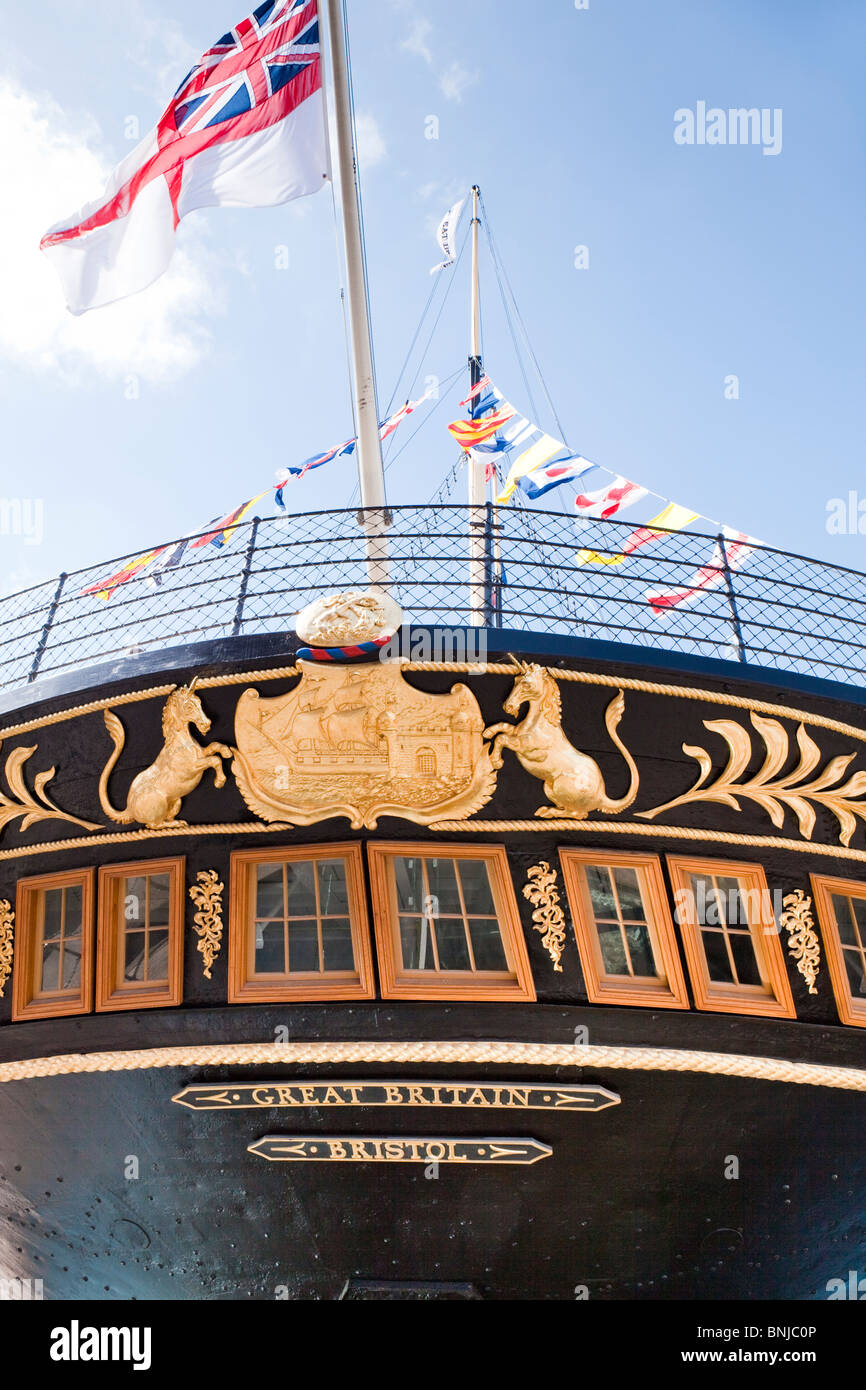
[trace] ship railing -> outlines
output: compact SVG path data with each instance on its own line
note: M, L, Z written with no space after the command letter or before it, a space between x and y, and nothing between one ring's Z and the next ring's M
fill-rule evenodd
M468 565L470 519L466 506L392 507L382 519L387 526L391 590L412 626L464 629L481 618L485 627L622 644L688 654L866 685L866 574L765 546L754 546L742 567L726 559L732 545L706 533L673 533L622 557L635 524L612 519L581 521L554 510L488 507L484 536L484 567ZM108 600L85 591L117 574L133 556L121 556L0 599L0 688L23 687L84 668L182 645L256 634L291 634L296 613L319 595L367 587L365 535L353 510L257 519L240 525L227 548L188 548L180 565L155 576L151 566L116 588ZM712 563L718 572L684 604L656 611L649 594L689 588Z

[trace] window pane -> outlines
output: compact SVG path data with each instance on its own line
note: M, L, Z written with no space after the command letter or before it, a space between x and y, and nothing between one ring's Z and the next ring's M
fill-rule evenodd
M477 971L505 971L509 969L497 919L474 918L469 921L469 927L476 967Z
M440 970L471 970L471 962L462 918L449 918L439 917L435 924Z
M81 976L81 938L74 938L65 941L63 957L63 979L60 986L65 989L71 989L79 987Z
M354 971L355 965L349 918L326 921L322 923L323 967L325 971Z
M340 915L349 913L346 867L345 861L341 860L319 862L317 868L319 878L320 910L323 915Z
M60 952L59 946L50 945L43 949L40 988L42 992L56 991L59 986Z
M427 859L427 870L430 895L437 901L432 911L444 914L459 914L461 910L454 861L450 859Z
M44 903L44 919L43 940L47 941L59 939L61 924L62 898L63 890L59 888L46 889L43 895Z
M145 880L143 876L135 876L121 880L121 886L122 898L121 909L123 920L128 928L134 929L145 925L145 911L146 891Z
M395 874L399 911L404 912L421 912L423 893L424 893L421 860L416 858L398 857L393 860Z
M723 921L732 926L747 926L749 922L746 904L742 899L739 880L729 876L720 876L717 880L718 894L720 898L719 908Z
M853 898L851 902L855 919L859 934L860 942L862 946L866 947L866 900L858 898Z
M288 916L293 917L309 917L316 915L316 905L314 871L316 865L311 861L301 861L286 864L288 892Z
M631 956L634 975L648 977L657 977L657 972L648 928L644 926L631 926L626 928L626 935Z
M170 879L168 874L154 874L149 876L149 926L167 927L169 922L169 889Z
M487 864L479 860L467 860L459 862L459 872L466 912L470 914L495 916L495 909Z
M616 919L616 909L609 868L603 866L589 865L586 870L589 890L594 914L597 919Z
M66 937L80 935L82 927L83 911L83 891L80 884L70 886L66 889L65 916L65 933Z
M256 974L286 974L284 931L283 922L256 922L256 936L254 970Z
M706 955L708 971L711 980L718 983L734 983L723 932L706 930L701 933Z
M866 996L866 978L863 971L863 959L858 950L845 949L843 954L850 987L852 995Z
M832 903L841 942L845 945L857 945L857 940L853 920L850 900L840 895L832 894Z
M141 930L131 930L127 928L124 934L124 977L128 980L143 980L145 976L145 963L146 933Z
M284 910L283 899L283 874L282 865L261 865L257 865L256 918L282 918Z
M147 980L151 983L168 983L168 930L158 930L149 932L149 947L147 967Z
M319 958L317 924L315 920L292 920L289 924L289 973L319 972Z
M732 933L730 938L732 951L740 984L761 985L761 979L753 943L750 935L739 933Z
M616 867L613 871L613 875L619 899L622 916L627 920L633 920L644 921L646 916L643 906L637 872L631 868Z
M630 974L619 925L616 923L600 923L597 928L604 966L606 973L613 975L626 975Z
M415 970L420 969L435 970L435 962L427 919L400 917L401 948L404 968Z

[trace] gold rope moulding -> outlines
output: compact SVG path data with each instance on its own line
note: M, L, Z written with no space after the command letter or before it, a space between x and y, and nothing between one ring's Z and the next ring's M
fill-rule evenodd
M866 742L866 729L825 716L770 702L731 695L725 692L704 690L696 687L652 682L633 677L610 675L552 667L544 667L554 678L562 682L572 682L693 700L800 721ZM0 740L112 707L168 695L176 685L167 685L98 700L0 730ZM402 669L407 673L440 672L457 674L516 675L517 669L512 663L492 663L480 668L478 662L419 662L406 662ZM197 689L211 689L249 682L265 682L293 677L299 672L296 665L286 667L230 673L222 676L204 677L197 681Z
M688 1072L866 1092L866 1070L747 1055L649 1047L481 1041L430 1041L356 1041L195 1045L84 1054L65 1054L0 1064L0 1083L57 1076L208 1066L330 1065L336 1063L498 1065Z
M753 835L702 828L650 825L632 822L608 822L547 819L513 821L485 820L436 822L428 828L435 832L466 833L588 832L602 834L625 834L649 838L689 839L757 848L771 848L866 863L866 851L770 836ZM293 833L298 827L283 823L242 822L234 823L190 825L77 837L0 851L0 861L68 850L142 841L147 839L210 835L218 836L252 834Z

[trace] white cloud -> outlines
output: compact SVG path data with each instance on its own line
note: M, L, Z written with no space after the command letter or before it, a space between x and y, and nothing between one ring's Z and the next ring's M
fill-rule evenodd
M355 120L358 159L360 168L366 170L382 162L387 157L387 147L379 126L374 116L369 113L358 113Z
M464 92L477 81L477 73L469 71L459 60L454 60L446 69L440 79L440 88L447 100L458 102L462 101Z
M0 77L0 128L5 134L2 151L5 215L0 221L0 357L27 368L78 376L84 368L112 378L135 374L151 380L171 379L197 365L210 347L204 317L218 309L206 270L212 259L201 245L200 232L184 229L185 250L178 250L169 273L143 294L74 319L67 313L56 274L38 248L40 239L49 226L101 191L111 164L100 151L97 131L91 126L72 128L59 105L49 97L37 97L11 77Z
M433 55L428 41L433 31L433 26L430 20L418 14L413 20L412 27L407 38L401 42L401 48L423 59L428 65L432 65Z

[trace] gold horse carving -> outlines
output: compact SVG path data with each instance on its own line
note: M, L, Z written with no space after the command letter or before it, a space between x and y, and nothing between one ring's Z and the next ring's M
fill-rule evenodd
M125 732L119 717L109 709L104 712L105 723L114 745L114 750L101 775L99 786L100 802L106 815L119 824L139 822L152 829L186 825L178 817L183 798L194 790L207 770L214 770L216 788L225 786L226 776L221 759L232 757L232 750L219 742L203 747L193 739L189 725L193 725L204 736L212 726L195 691L196 680L189 685L175 690L168 697L162 715L163 747L153 764L134 777L123 812L116 810L108 800L108 781L125 745Z
M561 727L561 696L556 682L541 665L520 662L520 674L502 708L515 718L524 704L529 706L528 712L519 724L498 723L485 729L484 737L493 739L490 762L494 768L502 768L504 749L513 751L523 767L536 778L543 779L545 793L552 804L543 806L535 812L540 817L584 819L591 813L615 814L628 808L635 800L639 786L639 774L634 760L616 732L624 710L624 696L621 690L607 708L605 720L608 733L630 769L631 781L627 795L615 801L608 797L600 768L594 759L576 749L567 738Z

